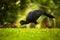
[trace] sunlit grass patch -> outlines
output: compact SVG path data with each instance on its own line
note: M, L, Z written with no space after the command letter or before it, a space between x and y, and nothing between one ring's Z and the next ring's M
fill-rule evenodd
M60 40L60 29L56 28L52 29L37 29L35 28L36 29L32 28L31 29L23 28L25 29L21 28L23 29L19 28L0 28L0 40Z

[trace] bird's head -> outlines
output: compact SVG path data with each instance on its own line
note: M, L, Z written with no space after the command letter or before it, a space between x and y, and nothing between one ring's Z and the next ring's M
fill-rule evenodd
M26 22L27 21L21 20L20 23L22 25L24 25Z

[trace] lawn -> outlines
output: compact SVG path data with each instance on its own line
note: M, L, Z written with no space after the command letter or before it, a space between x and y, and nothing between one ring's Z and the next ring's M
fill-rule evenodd
M36 29L32 28L28 29L26 28L0 28L0 40L60 40L60 29L56 28L52 29L40 29L34 28Z

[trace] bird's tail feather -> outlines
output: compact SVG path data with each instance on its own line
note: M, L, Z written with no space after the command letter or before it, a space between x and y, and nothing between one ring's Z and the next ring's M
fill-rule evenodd
M44 15L45 15L50 18L55 18L53 15L45 13Z

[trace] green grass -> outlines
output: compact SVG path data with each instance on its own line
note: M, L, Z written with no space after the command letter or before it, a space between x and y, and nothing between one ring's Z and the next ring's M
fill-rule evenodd
M60 40L60 29L56 28L57 29L32 29L34 28L30 29L28 29L24 28L26 29L16 28L0 28L0 40Z

